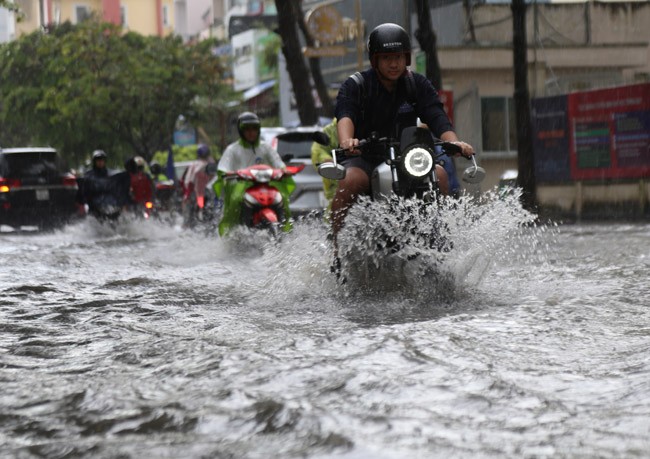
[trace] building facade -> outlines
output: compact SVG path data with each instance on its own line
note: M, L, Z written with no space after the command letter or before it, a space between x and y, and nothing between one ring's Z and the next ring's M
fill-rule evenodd
M23 21L17 22L14 14L4 10L0 11L0 40L7 41L12 40L23 34L30 33L51 24L58 24L68 21L75 24L85 20L94 15L104 21L123 26L127 30L146 35L164 36L175 33L174 24L174 0L14 0L23 14Z

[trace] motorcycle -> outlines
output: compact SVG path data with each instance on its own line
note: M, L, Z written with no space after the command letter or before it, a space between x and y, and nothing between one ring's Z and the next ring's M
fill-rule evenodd
M184 197L182 206L183 222L185 228L194 228L200 225L209 225L214 221L217 211L217 200L212 191L210 183L214 178L216 174L216 164L212 163L207 163L198 170L193 173L194 175L189 185L185 185L182 192ZM185 184L185 174L181 180L181 184ZM188 174L189 168L186 171Z
M291 177L303 170L305 165L290 165L283 169L275 168L262 164L258 164L239 170L225 173L224 178L231 191L225 195L228 202L224 208L224 214L219 226L219 234L223 235L236 226L241 225L254 229L262 229L270 231L275 236L281 230L287 231L291 229L291 222L288 209L288 197L295 186Z
M153 181L150 176L142 171L137 171L133 172L129 172L130 176L130 201L127 207L131 215L137 218L149 219L156 211L154 204L154 186Z
M450 156L461 151L456 144L435 139L427 128L410 127L403 130L400 139L372 136L361 141L358 148L368 159L378 163L370 178L370 198L360 198L347 215L345 228L349 241L339 241L339 258L359 267L360 262L366 265L365 277L377 277L377 271L387 264L396 261L402 265L399 269L404 270L403 262L413 260L425 252L432 256L426 258L436 265L437 255L448 252L453 248L444 220L439 214L442 198L436 166L445 154ZM350 152L345 149L333 149L332 154L333 161L321 164L318 168L319 174L327 179L340 180L346 177L346 169L338 162ZM477 165L475 158L471 156L472 165L463 172L462 181L473 184L481 182L485 176L485 170ZM343 272L345 267L337 266L337 270Z
M81 200L85 205L87 214L91 215L101 222L108 221L116 221L120 216L122 211L129 201L130 178L128 172L119 172L117 173L110 173L105 177L81 177L77 179Z

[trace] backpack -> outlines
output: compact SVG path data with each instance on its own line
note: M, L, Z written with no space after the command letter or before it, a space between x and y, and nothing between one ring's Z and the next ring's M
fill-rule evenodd
M365 80L361 72L356 71L351 77L355 82L359 88L359 103L361 107L361 120L365 122L365 118L367 94ZM412 71L407 69L405 79L407 95L407 101L411 106L415 107L417 100L415 80Z

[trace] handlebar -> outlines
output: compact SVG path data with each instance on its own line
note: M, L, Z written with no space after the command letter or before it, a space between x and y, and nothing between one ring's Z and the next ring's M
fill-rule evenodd
M360 150L362 154L368 150L370 146L383 144L387 147L394 146L399 147L400 143L399 141L386 137L381 138L369 138L360 140L359 144L355 148L355 150ZM436 158L445 154L451 154L449 155L459 154L462 152L462 148L457 144L439 139L434 138L431 145L435 147L441 147L442 152L436 154ZM339 162L340 160L349 156L349 148L338 148L332 149L332 154L336 156L336 162Z

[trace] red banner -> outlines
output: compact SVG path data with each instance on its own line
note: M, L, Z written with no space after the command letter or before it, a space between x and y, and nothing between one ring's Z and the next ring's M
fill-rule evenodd
M589 179L638 178L650 176L650 83L568 94L569 141L571 177L575 180Z

